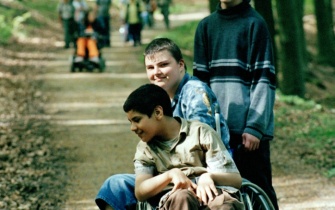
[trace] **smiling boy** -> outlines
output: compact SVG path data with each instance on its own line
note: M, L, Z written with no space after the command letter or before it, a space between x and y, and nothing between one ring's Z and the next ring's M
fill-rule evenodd
M124 104L123 108L131 125L131 129L141 140L138 144L135 155L134 162L136 176L135 191L136 198L140 201L148 201L154 207L161 209L242 209L243 204L236 199L234 194L241 185L242 179L232 159L216 131L206 124L196 121L189 121L179 117L173 117L170 99L165 90L158 86L153 84L148 84L140 87L130 94ZM216 185L228 187L217 190Z

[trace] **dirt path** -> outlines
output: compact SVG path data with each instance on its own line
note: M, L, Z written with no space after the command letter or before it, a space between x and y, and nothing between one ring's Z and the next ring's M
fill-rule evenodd
M112 48L103 49L103 56L107 61L107 70L103 73L70 73L68 60L73 50L63 50L54 55L55 60L49 63L44 74L39 76L45 80L45 90L51 98L47 107L53 123L55 140L60 147L69 149L67 163L68 169L68 179L69 183L63 191L69 196L65 204L65 209L74 210L89 210L97 209L94 202L95 195L105 179L115 173L133 173L132 157L138 140L129 130L129 124L122 110L122 105L125 99L131 91L142 84L147 83L143 65L140 60L143 49L139 47L125 46L121 40L118 32L113 32L112 39ZM280 203L281 209L335 209L335 187L330 185L327 181L321 178L294 176L278 177L274 176L274 183ZM147 43L156 35L161 33L164 29L162 25L158 24L156 30L143 30L143 44Z

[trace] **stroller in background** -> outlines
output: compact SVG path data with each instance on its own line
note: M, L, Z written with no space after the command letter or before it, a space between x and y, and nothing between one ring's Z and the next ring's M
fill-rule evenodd
M89 72L93 72L97 68L99 72L103 72L105 69L105 60L102 56L101 49L104 47L106 38L100 33L102 28L100 22L96 19L93 21L89 22L90 16L89 18L90 13L89 12L85 15L85 19L83 23L78 25L78 31L76 40L75 51L71 59L71 67L70 71L75 72L77 71L81 72L85 70ZM78 50L77 41L81 38L87 38L96 40L98 55L95 59L89 58L89 51L87 47L87 43L85 45L85 55L82 55L81 51L79 56L77 52ZM91 25L91 29L87 28L87 25Z
M102 54L101 50L103 47L103 37L98 34L96 36L95 34L97 41L97 45L99 52L98 59L99 57L99 62L93 62L89 60L88 54L88 50L86 47L85 53L86 51L83 61L79 62L75 62L75 59L77 55L77 48L76 46L75 51L71 59L71 72L75 72L77 71L82 72L85 70L89 72L93 72L96 68L99 72L103 72L105 69L105 60L102 56ZM94 36L91 34L86 34L87 38L88 37Z

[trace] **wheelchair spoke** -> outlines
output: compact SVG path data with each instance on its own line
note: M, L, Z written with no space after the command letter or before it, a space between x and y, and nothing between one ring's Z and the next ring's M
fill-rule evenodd
M246 210L273 210L274 208L270 200L266 194L261 188L254 184L248 181L244 181L240 190Z

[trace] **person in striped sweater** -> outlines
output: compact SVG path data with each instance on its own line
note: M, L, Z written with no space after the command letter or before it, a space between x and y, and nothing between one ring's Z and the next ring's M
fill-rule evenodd
M275 97L275 73L273 53L271 38L264 19L250 6L249 0L219 0L217 10L199 22L196 30L194 42L194 52L193 75L209 85L217 97L224 117L227 121L230 134L230 145L233 152L233 158L243 178L245 178L261 187L267 193L276 209L278 209L276 194L272 184L272 176L270 158L270 143L274 135L274 116L273 112Z

